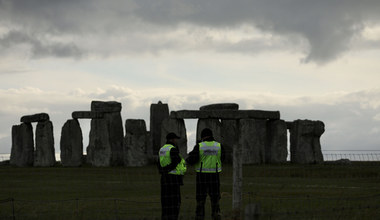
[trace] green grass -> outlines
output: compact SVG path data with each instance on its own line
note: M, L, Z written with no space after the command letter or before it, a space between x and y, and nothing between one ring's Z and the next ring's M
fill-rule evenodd
M0 166L0 219L12 219L13 215L18 219L137 219L145 217L149 219L159 219L161 210L160 205L160 177L155 166L139 168L126 168L122 167L104 168L87 167L73 168L56 167L50 168L17 168L6 166ZM244 166L243 173L243 201L244 205L251 203L259 204L262 219L380 219L380 163L365 162L348 165L295 165L291 164L273 165L260 165ZM185 176L184 185L181 189L182 198L181 213L182 218L187 219L194 215L195 207L195 173L191 171ZM232 218L232 166L225 165L221 177L221 188L222 194L221 209L225 219ZM209 201L206 205L206 217L210 215ZM1 201L8 198L13 198L14 202Z

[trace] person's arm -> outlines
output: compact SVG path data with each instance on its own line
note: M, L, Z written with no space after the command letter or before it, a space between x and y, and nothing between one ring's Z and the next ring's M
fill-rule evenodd
M181 159L179 155L179 151L177 147L172 147L170 151L171 163L164 167L161 167L160 165L160 173L167 173L173 170L177 167L178 163L180 163Z
M192 151L190 152L188 157L187 157L186 161L189 165L193 165L197 163L199 160L199 148L198 141L197 143L194 147Z

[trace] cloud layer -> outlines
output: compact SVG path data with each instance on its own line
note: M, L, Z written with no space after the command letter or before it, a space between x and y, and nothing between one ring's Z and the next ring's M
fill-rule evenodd
M222 0L194 0L188 1L158 0L153 2L148 0L108 1L56 1L40 0L20 1L0 0L0 46L2 50L13 50L21 45L28 46L30 57L39 58L54 56L79 58L88 55L107 56L120 54L153 53L168 51L208 50L222 52L256 53L275 50L300 51L304 54L303 62L326 63L339 57L352 48L355 41L374 43L373 40L362 38L363 30L375 30L380 24L380 2L376 0L355 1L351 0L322 0L318 1L308 0L281 0L255 1L239 0L234 1Z

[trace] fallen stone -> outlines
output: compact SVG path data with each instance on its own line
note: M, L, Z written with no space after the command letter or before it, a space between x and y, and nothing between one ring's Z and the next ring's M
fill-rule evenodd
M267 145L267 137L266 120L246 119L242 119L240 122L240 134L239 141L243 148L243 164L261 164L265 163L265 149Z
M49 121L49 115L46 113L37 113L39 114L29 115L28 115L21 117L20 121L24 123L41 122Z
M273 111L251 110L207 110L202 111L194 110L182 110L180 111L173 111L170 113L170 117L173 118L181 118L179 119L192 118L205 119L209 118L218 119L273 119L272 120L280 119L280 112L278 111Z
M94 112L102 112L106 113L115 112L121 112L122 107L121 103L114 101L102 102L104 101L92 101L91 104L91 111Z
M181 138L177 140L177 142L178 148L180 153L183 158L187 158L187 137L185 124L183 119L174 119L167 118L162 121L161 139L161 146L163 146L166 142L166 135L171 132L173 132L179 136Z
M24 167L29 166L33 166L34 158L34 147L33 132L33 128L31 124L29 123L23 123L20 125L14 125L12 128L12 144L10 160L10 164L15 166Z
M297 120L293 122L290 131L290 144L291 158L291 162L299 164L306 164L323 163L323 157L321 149L320 140L321 135L325 132L324 123L320 121L302 120Z
M150 129L151 139L152 146L148 146L148 147L153 149L151 150L148 149L148 152L153 152L153 155L158 155L158 152L161 147L162 139L161 141L162 134L161 136L161 131L162 123L164 119L169 117L169 109L168 104L164 104L160 101L156 104L151 104L150 109Z
M56 162L55 155L54 143L53 130L53 125L51 121L47 121L43 122L38 122L36 129L36 148L34 156L34 166L39 167L47 167L54 166L55 162Z
M207 105L200 107L200 109L201 111L206 110L237 110L239 109L239 105L235 103L219 103L217 104L213 104Z
M101 112L85 111L76 111L72 113L72 118L75 119L96 119L103 118L105 113Z
M83 151L83 142L82 131L79 124L78 120L73 119L69 120L63 125L61 133L60 148L61 153L60 154L61 162L63 166L72 167L77 167L82 165Z
M124 140L124 166L139 167L148 165L147 148L147 134L145 121L141 119L127 119L125 124L126 134Z

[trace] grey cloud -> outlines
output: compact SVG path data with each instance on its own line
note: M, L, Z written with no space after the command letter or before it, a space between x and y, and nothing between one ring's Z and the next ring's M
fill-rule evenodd
M3 49L7 49L11 48L16 45L23 44L28 44L31 48L31 52L33 57L39 58L52 56L59 57L79 57L83 55L83 51L77 47L74 43L45 42L39 39L35 36L31 35L18 31L11 31L0 39L0 45Z
M380 1L374 0L364 0L360 1L352 0L268 0L264 1L256 0L160 0L152 1L148 0L110 1L57 1L41 0L17 1L1 0L0 5L0 17L4 23L14 25L37 35L45 33L56 35L73 35L85 37L95 37L99 43L106 40L108 35L116 35L122 37L127 37L136 33L148 35L154 35L156 30L174 30L184 23L192 24L204 27L221 28L236 28L243 24L252 26L269 33L289 38L287 49L299 48L298 42L291 39L298 35L308 42L309 47L304 49L305 53L304 62L315 62L321 64L335 59L341 56L350 49L351 40L368 24L379 24L380 18ZM235 51L249 52L249 48L253 51L257 46L255 41L251 42L247 41L241 44L231 45L210 44L218 51ZM47 49L50 53L43 50L41 53L66 56L77 52L74 46L68 47ZM139 52L148 50L153 51L177 48L179 43L168 43L156 47L142 48L130 47L130 49ZM151 45L151 38L134 39L145 42L135 44L140 45ZM264 48L268 50L285 48ZM174 48L164 48L165 45ZM93 52L98 52L94 48Z

